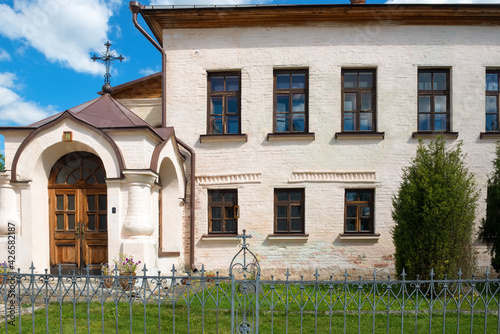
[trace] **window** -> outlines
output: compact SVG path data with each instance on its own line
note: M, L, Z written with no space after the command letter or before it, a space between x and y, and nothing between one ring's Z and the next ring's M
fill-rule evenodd
M241 131L240 91L240 73L236 72L229 73L208 73L208 120L207 133L216 135L233 134L239 134Z
M375 131L376 85L375 70L358 70L342 70L342 132L350 132Z
M239 212L237 204L237 189L232 189L230 190L209 190L208 193L209 226L209 234L237 234L237 223Z
M426 69L418 71L418 131L438 132L439 131L450 131L450 103L449 98L450 94L449 83L449 70L445 69Z
M373 225L374 191L373 189L346 189L345 194L345 225L344 229L345 233L373 233L374 231Z
M486 98L485 103L486 123L485 128L486 132L498 132L499 130L498 122L499 102L499 98L500 94L499 85L500 70L486 70Z
M287 133L308 132L308 70L275 70L274 75L274 124L273 128L275 133Z
M275 205L275 233L297 233L304 234L304 189L276 189L274 201Z

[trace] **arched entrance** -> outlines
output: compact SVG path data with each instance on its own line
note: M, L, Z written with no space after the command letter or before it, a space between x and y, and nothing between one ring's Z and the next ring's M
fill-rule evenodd
M52 168L50 175L48 188L49 192L50 255L51 267L51 272L57 272L57 268L60 263L64 273L84 273L87 266L91 269L91 273L99 274L102 263L107 262L108 237L107 232L107 193L105 181L105 172L102 161L96 155L86 152L72 152L60 158Z

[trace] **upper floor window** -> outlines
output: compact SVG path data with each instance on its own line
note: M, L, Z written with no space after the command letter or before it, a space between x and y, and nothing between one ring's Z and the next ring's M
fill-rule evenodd
M308 132L308 70L274 70L274 123L273 127L275 133L301 133Z
M342 131L346 132L365 131L375 131L376 93L376 73L374 69L369 70L345 69L342 72Z
M235 189L229 189L225 190L208 190L208 205L209 225L208 230L209 234L237 234L238 211L237 190Z
M208 119L207 134L237 134L241 133L241 119L240 96L240 72L230 72L226 73L208 73Z
M347 233L359 232L366 233L373 233L374 231L373 221L374 199L374 189L346 189L345 194L345 224L344 231Z
M275 233L304 233L304 189L275 189L275 196L274 200L275 206Z
M449 69L420 69L418 72L418 131L427 131L431 132L446 131L450 131L450 92Z
M500 70L486 70L486 90L485 109L486 117L485 132L498 132L499 130L498 122L499 116L499 100L500 92L499 88Z

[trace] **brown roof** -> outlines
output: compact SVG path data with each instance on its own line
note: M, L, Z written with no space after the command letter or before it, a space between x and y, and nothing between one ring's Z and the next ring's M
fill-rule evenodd
M162 80L161 75L161 71L153 74L113 87L112 97L116 99L128 99L151 98L161 98L162 94L161 89ZM101 92L98 92L99 96L103 94L102 90Z
M234 6L213 7L207 8L180 6L141 6L141 14L157 39L162 45L163 29L220 28L258 26L264 26L268 27L279 26L305 25L316 22L350 23L361 24L369 23L411 25L500 25L500 6L496 4L406 4L401 5L391 4L375 4L371 5L294 5Z

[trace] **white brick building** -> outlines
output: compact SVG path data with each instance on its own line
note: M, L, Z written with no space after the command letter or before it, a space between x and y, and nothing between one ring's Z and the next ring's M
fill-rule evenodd
M244 228L251 235L250 248L258 254L264 274L281 273L288 269L309 276L316 267L326 274L338 274L347 268L366 273L376 268L393 271L391 200L398 188L403 167L409 165L420 137L427 141L441 133L452 146L462 139L468 167L474 173L481 192L477 222L484 216L487 178L500 134L498 125L500 50L500 5L337 5L194 8L150 7L131 2L132 12L143 16L156 38L151 40L163 55L163 73L115 87L113 94L98 98L100 109L90 104L70 109L64 119L55 118L22 128L0 128L6 142L6 172L0 174L0 245L5 250L8 221L15 221L18 241L24 248L18 264L26 267L33 258L37 268L52 266L62 258L71 268L81 266L90 233L88 217L92 191L78 186L62 187L53 182L56 161L70 152L90 152L101 160L106 180L99 189L107 191L107 203L100 215L107 215L107 230L95 254L94 266L124 250L165 273L173 264L184 268L226 270L240 243L236 237ZM61 227L70 232L68 217L73 211L48 203L47 199L70 195L78 188L86 191L81 200L81 216L88 233L80 241L56 247ZM110 107L117 113L107 122L85 116L105 114ZM477 243L481 267L490 264L484 247ZM131 109L139 118L117 124ZM73 141L63 141L63 132L71 132ZM57 215L64 215L64 225L57 226Z

